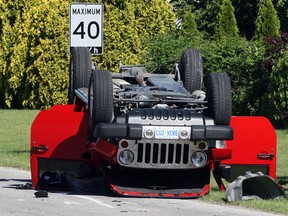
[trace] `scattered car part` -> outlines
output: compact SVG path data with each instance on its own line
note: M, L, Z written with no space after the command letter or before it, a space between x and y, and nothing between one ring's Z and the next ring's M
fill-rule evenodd
M243 176L240 176L227 187L226 192L226 198L228 202L244 200L251 199L266 199L283 198L285 195L284 191L280 188L270 176L265 175L261 172L254 173L248 172Z
M36 198L45 198L49 197L48 194L48 192L44 191L40 190L42 191L36 191L34 194Z

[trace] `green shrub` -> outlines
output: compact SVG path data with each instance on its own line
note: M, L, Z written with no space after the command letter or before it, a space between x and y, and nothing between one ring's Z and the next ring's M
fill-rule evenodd
M262 76L260 76L258 86L262 90L262 94L259 98L259 110L258 112L262 115L268 116L275 126L279 128L286 128L288 125L288 93L287 89L288 66L287 62L288 58L288 51L287 47L288 41L288 33L281 33L281 37L276 37L270 36L265 38L266 51L264 60L262 64Z
M180 36L176 33L165 35L160 35L151 37L146 40L146 46L147 48L142 61L147 62L147 66L149 70L155 73L170 73L173 69L174 63L179 63L180 57L182 53L187 47L192 48L196 48L200 46L204 42L202 38L202 34L198 32L190 35L186 37Z
M257 108L257 98L260 93L255 87L255 83L258 82L262 60L264 58L265 50L263 46L259 46L258 42L250 42L243 38L230 37L218 42L214 41L211 41L203 46L202 50L204 57L204 65L206 74L217 71L227 72L231 79L233 100L233 115L255 115Z
M272 68L272 72L270 76L270 81L267 88L268 92L264 97L265 111L263 114L269 117L277 128L288 128L288 86L287 82L288 72L288 50L285 50L282 55L278 60L276 66Z

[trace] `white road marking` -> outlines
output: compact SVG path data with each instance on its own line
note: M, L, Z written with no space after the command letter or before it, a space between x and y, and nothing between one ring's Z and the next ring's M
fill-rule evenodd
M103 203L100 201L91 197L77 195L75 196L79 198L85 199L98 204L102 206L104 206L108 208L115 208L113 206Z
M82 203L78 202L64 201L64 204L69 205L85 205Z

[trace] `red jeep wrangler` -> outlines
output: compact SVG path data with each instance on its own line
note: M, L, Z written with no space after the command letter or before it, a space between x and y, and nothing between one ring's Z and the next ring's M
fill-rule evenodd
M209 192L211 170L217 182L220 189L224 189L223 178L230 181L247 171L255 172L260 171L275 178L276 168L276 134L270 122L265 117L249 117L231 116L232 103L230 79L226 73L215 72L210 74L206 82L206 92L202 91L203 73L202 57L200 51L188 49L182 54L179 64L175 64L174 71L170 74L156 74L148 73L143 65L125 66L120 63L120 71L116 73L93 68L89 51L81 46L71 49L70 84L68 96L70 102L66 105L57 105L48 110L41 111L33 122L31 133L31 161L32 183L34 188L67 188L71 186L68 179L74 178L79 180L94 177L104 179L106 187L121 195L155 197L196 197L204 195Z

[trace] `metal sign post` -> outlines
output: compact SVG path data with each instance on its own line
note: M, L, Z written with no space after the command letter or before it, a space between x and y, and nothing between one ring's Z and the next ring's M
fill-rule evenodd
M69 41L70 47L88 47L92 55L93 54L103 54L103 13L104 9L103 8L103 4L97 3L71 3L70 6L69 21L70 19L69 37Z

